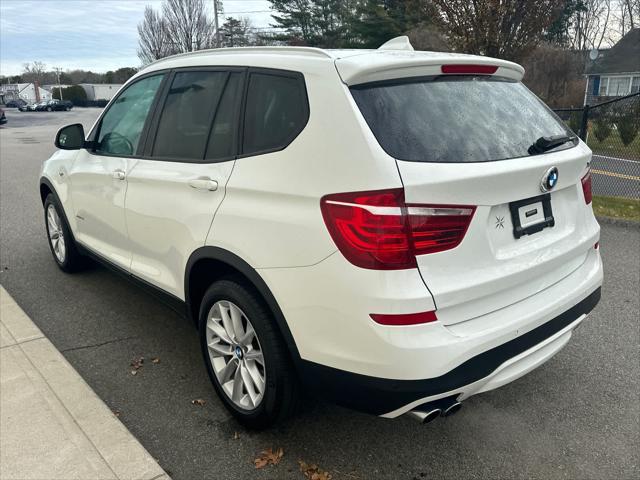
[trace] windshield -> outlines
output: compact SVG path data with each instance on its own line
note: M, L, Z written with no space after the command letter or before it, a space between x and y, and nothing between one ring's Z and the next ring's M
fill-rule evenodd
M390 155L401 160L431 162L483 162L530 156L529 149L540 137L563 135L575 136L558 117L520 82L492 76L465 76L424 77L402 81L368 84L352 87L351 92L358 106L381 146ZM558 146L554 150L570 148L576 144L577 140Z

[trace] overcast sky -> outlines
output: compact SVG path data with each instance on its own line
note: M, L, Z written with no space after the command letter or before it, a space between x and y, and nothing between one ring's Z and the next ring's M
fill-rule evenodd
M137 25L142 19L145 6L150 5L159 8L162 0L0 0L0 74L12 75L21 73L24 62L43 61L48 68L59 67L65 70L81 69L104 72L122 67L141 65L137 55ZM256 28L268 27L273 21L269 13L270 2L266 0L222 0L225 16L249 17Z

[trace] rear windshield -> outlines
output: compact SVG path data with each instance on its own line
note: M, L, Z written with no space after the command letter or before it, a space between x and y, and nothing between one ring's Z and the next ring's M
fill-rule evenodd
M507 79L488 76L436 76L391 83L380 83L360 85L351 88L353 97L382 148L390 155L400 160L449 163L492 161L529 156L528 148L541 136L574 135L557 116L521 83ZM578 141L567 143L553 150L569 149Z

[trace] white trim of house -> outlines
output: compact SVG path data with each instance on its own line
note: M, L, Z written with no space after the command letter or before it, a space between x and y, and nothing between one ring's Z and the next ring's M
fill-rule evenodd
M617 74L601 74L598 95L610 97L623 96L640 91L640 72L628 72L630 73ZM621 85L620 82L617 83L615 93L611 93L611 79L617 80L628 79L628 83L625 88L620 89Z

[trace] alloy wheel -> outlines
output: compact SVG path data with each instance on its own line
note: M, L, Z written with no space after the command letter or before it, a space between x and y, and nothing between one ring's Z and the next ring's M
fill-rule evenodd
M50 243L53 251L59 263L64 263L66 256L66 247L64 235L60 218L53 204L49 204L47 211L47 227Z
M211 307L207 316L206 331L206 340L210 363L216 377L226 396L239 408L245 410L253 410L259 406L264 396L266 381L266 375L264 355L255 331L249 319L239 307L232 302L224 300L220 300Z

